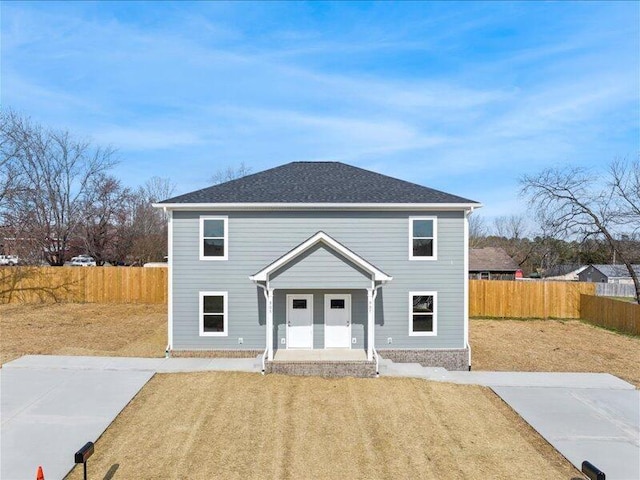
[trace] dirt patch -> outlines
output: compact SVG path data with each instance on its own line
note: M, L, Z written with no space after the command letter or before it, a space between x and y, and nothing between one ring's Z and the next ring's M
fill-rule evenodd
M622 335L578 321L542 320L498 320L472 319L470 325L470 340L472 351L472 365L474 370L511 371L586 372L610 373L640 387L640 370L638 366L640 347L640 338Z
M166 306L142 304L48 304L40 305L29 304L25 305L0 305L0 361L3 363L26 354L93 355L158 357L163 355L167 344L166 321Z
M291 479L366 478L410 478L445 479L479 478L506 479L571 478L580 476L570 464L525 424L514 422L514 413L489 390L482 387L445 384L415 379L329 379L231 373L192 373L184 374L156 375L119 416L99 440L90 463L91 477L112 478L238 479L267 478ZM81 479L81 468L76 468L67 478Z

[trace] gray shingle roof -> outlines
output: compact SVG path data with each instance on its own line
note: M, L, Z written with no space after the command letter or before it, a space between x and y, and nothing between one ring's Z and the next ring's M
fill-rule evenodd
M354 203L459 203L463 204L478 203L471 200L338 162L293 162L231 181L164 200L160 203Z
M617 264L612 265L608 264L592 264L592 267L600 271L604 275L610 278L625 277L632 278L626 266L625 265ZM640 265L631 265L637 275L640 275Z
M497 247L487 247L483 248L473 248L469 249L469 271L515 271L519 268L516 262L508 255L504 249Z

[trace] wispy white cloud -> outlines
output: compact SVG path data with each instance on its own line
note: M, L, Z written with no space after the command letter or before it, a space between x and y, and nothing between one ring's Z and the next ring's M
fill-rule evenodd
M148 15L126 13L116 5L66 4L64 9L35 8L27 4L3 5L2 28L2 101L50 124L69 127L100 142L114 144L127 160L120 168L143 173L150 163L162 164L183 191L203 186L208 168L244 161L256 170L292 160L342 160L480 200L488 198L486 211L500 211L514 201L499 202L502 195L513 199L513 186L522 171L572 159L591 164L640 150L637 138L640 54L627 46L640 36L638 27L598 6L575 5L582 15L598 21L598 29L587 29L569 13L572 7L511 4L505 6L478 4L448 8L437 4L419 4L359 12L340 25L310 17L307 9L291 4L262 10L260 5L206 4L161 4ZM544 7L564 12L532 28L545 13ZM335 9L360 8L360 4L338 4ZM281 17L282 9L296 13L296 18ZM615 20L617 29L606 27Z
M177 131L173 129L162 130L158 129L142 128L108 127L95 132L93 136L94 140L100 144L117 145L120 149L128 151L174 149L178 147L191 147L203 144L205 141L192 131Z

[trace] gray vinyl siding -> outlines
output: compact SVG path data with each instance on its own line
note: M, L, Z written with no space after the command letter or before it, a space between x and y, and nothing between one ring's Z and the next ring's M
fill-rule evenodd
M173 349L263 349L265 344L265 302L262 290L249 280L249 276L264 268L319 231L324 232L372 264L393 277L392 281L379 289L376 304L376 348L464 348L464 224L462 212L357 212L353 211L335 212L192 212L174 211L173 216ZM314 292L314 348L322 348L324 343L323 324L324 293L343 292L352 294L353 337L357 338L356 348L365 347L366 305L366 288L371 284L365 273L342 262L331 251L318 247L272 276L275 289L274 314L274 340L281 348L280 339L284 336L285 298L287 292ZM199 296L200 291L228 291L229 319L228 337L200 337L198 332ZM409 337L409 291L438 291L438 335L431 337ZM199 261L199 215L228 216L228 261ZM409 260L409 216L436 216L438 220L438 259L434 261Z
M276 289L296 286L296 288L313 289L340 288L356 288L365 289L371 287L371 275L364 271L329 248L323 245L317 245L309 250L270 275L270 286Z

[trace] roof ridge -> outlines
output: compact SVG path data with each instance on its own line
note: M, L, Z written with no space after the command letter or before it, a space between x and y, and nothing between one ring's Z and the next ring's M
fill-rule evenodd
M474 204L478 202L435 189L356 166L336 161L294 161L235 179L206 187L164 200L160 203L208 204L251 203L342 204Z

